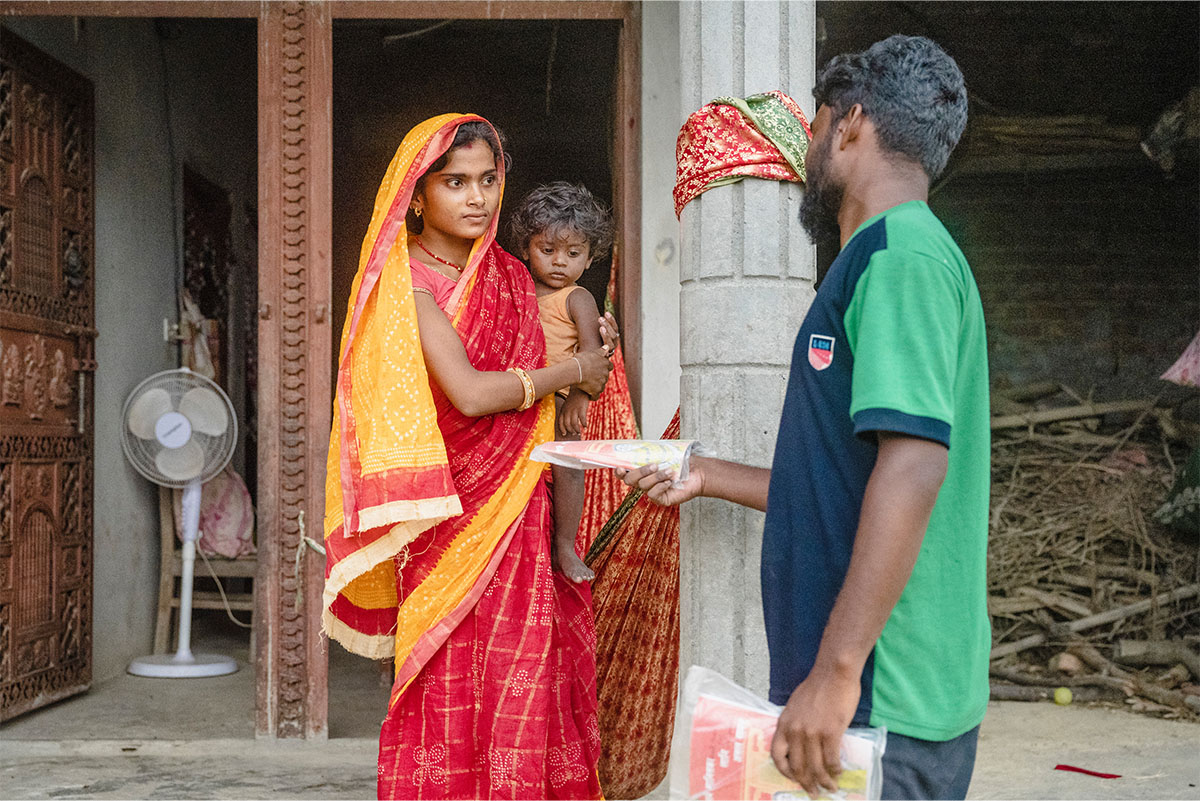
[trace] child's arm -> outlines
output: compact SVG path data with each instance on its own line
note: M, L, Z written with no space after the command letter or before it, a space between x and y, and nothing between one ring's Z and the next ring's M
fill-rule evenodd
M600 332L599 319L600 315L596 304L591 292L582 287L577 287L567 298L567 311L576 328L579 340L577 351L585 351L605 346Z
M572 436L581 437L586 428L587 420L587 412L589 403L588 396L577 386L573 386L563 404L557 417L556 426L558 437Z

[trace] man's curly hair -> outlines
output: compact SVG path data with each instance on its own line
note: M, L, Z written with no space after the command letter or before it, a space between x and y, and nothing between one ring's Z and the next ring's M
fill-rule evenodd
M955 61L930 39L917 36L892 35L861 52L835 56L820 72L813 93L818 105L827 105L832 113L831 124L836 124L854 104L862 104L863 114L873 122L883 148L920 164L930 179L936 178L943 170L966 125L968 105L963 75Z

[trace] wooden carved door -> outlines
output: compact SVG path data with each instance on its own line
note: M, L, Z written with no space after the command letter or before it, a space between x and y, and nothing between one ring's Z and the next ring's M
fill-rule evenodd
M0 27L0 721L87 689L91 682L92 580L92 375L94 370L93 243L93 92L88 81Z

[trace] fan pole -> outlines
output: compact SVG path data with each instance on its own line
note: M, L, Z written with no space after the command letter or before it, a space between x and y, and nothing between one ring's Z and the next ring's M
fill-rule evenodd
M190 647L194 569L202 490L199 480L192 480L184 487L182 495L182 511L183 535L179 623L179 640L175 658L175 662L190 662L194 660Z
M128 666L128 672L139 676L169 678L188 678L218 676L233 673L238 669L236 661L226 656L205 654L193 655L190 645L194 570L202 485L199 479L193 479L184 487L182 498L183 537L178 649L173 656L153 655L136 659Z

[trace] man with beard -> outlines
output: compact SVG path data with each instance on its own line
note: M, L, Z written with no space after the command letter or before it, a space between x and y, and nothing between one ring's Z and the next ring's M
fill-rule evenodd
M812 128L801 222L812 237L837 236L841 249L818 291L797 336L772 469L696 457L684 485L672 487L673 473L648 467L622 475L662 504L675 504L699 495L721 498L766 511L760 575L770 655L771 701L785 705L771 747L776 766L812 794L836 787L840 738L849 725L887 726L888 740L883 762L883 798L965 798L973 768L978 730L988 702L989 621L985 604L990 449L988 383L983 313L975 281L959 248L926 204L930 181L942 171L966 124L967 99L963 78L955 62L932 41L919 37L893 36L860 53L837 56L821 71L814 93L819 107Z

